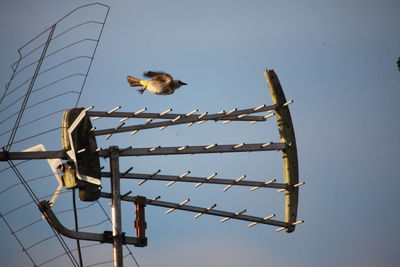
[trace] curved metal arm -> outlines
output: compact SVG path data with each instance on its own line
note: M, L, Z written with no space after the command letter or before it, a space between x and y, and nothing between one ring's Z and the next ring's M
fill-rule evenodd
M43 201L39 203L39 208L48 222L56 231L65 236L71 238L75 239L84 240L96 241L104 243L113 243L112 232L104 232L103 234L74 231L69 229L62 225L55 215L47 201ZM141 245L141 242L139 242L138 238L132 237L128 237L122 236L122 243L124 244Z
M295 229L294 222L296 222L298 202L298 187L293 186L299 183L298 161L296 143L293 125L290 113L282 87L277 76L273 70L266 70L264 74L267 80L273 104L277 105L276 112L276 116L281 143L285 143L289 146L282 151L284 175L284 182L289 186L285 194L285 219L289 226L286 230L288 232L293 232Z

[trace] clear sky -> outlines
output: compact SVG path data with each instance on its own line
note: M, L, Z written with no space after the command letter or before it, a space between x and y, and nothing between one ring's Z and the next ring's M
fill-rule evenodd
M400 129L398 105L400 85L400 72L395 64L400 55L400 2L395 0L297 1L256 0L238 1L121 0L104 2L112 7L79 105L86 107L94 104L96 110L108 110L121 104L121 111L136 111L144 107L150 112L161 112L169 108L178 113L186 113L196 108L211 113L237 108L242 109L272 103L262 71L267 68L277 72L287 98L295 101L290 107L297 140L300 180L307 182L300 190L298 218L305 221L294 233L276 232L274 227L263 225L247 228L246 222L232 220L221 224L218 217L204 216L197 220L192 219L194 214L178 211L165 216L163 208L147 207L148 247L131 249L140 266L397 266L400 259L398 249L400 213L398 207ZM275 177L282 182L282 167L279 152L255 152L239 154L176 156L122 159L121 171L133 166L135 172L150 173L160 168L163 174L179 175L191 169L193 176L205 177L216 171L220 177L235 179L246 173L249 180L265 181ZM233 122L228 124L210 122L190 127L183 125L161 131L155 129L135 135L122 134L105 141L103 136L98 138L99 146L133 147L249 143L279 140L274 119L264 123ZM247 208L247 214L263 217L276 212L278 219L283 219L283 196L274 190L262 189L252 192L245 188L235 188L223 193L223 186L204 185L197 190L190 184L176 184L167 189L162 182L148 182L139 188L136 181L124 181L122 191L149 197L160 195L164 201L180 202L189 197L192 205L206 207L216 202L219 209L235 212ZM0 85L7 83L12 74L10 65L18 59L17 49L74 8L90 1L35 0L0 0ZM140 95L126 84L125 75L140 76L146 70L163 70L189 84L170 96ZM32 266L4 223L0 220L0 266ZM21 186L0 194L0 212L4 214L29 199ZM37 264L63 253L59 244L49 239L29 251ZM27 247L51 234L45 222L40 222L17 235ZM14 229L41 218L34 205L6 217ZM85 249L83 254L85 265L111 259L111 245L102 245ZM98 205L80 211L81 226L95 224L106 218ZM123 227L127 235L133 235L133 206L123 204ZM29 178L49 174L45 164L20 166ZM34 184L40 197L52 193L55 188L54 177ZM0 191L17 182L12 172L4 171L0 173ZM56 205L57 212L71 208L70 194L64 194ZM102 119L95 123L98 129L116 127L118 121ZM60 149L58 136L40 141L52 149ZM64 213L59 217L72 229L72 213ZM85 230L99 232L110 229L109 223ZM72 266L65 256L56 261L57 266ZM126 266L136 266L131 257L126 257ZM49 104L48 111L58 110L57 104ZM106 177L103 181L105 192L109 189ZM108 201L104 200L102 205L108 210ZM0 171L8 166L1 163ZM68 241L72 249L76 243ZM108 161L102 161L108 170ZM88 203L78 203L79 208Z

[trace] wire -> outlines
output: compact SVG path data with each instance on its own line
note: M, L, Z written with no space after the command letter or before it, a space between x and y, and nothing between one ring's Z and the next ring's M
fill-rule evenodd
M98 39L95 46L86 74L86 75L82 84L80 91L75 107L77 107L78 104L84 87L93 62L98 46L99 42L103 32L105 24L107 20L110 8L110 7L106 5L100 4L107 8L107 11L105 15L103 23L101 27L100 32L98 36Z
M20 127L17 128L21 128L33 123L40 120L51 116L64 111L67 109L61 109L63 110L59 110L43 116L39 118L32 120L18 126ZM2 136L11 131L11 129L7 131L0 134L0 136Z
M96 203L94 202L92 203L90 203L89 205L82 207L76 209L79 210L80 210L88 208L94 205ZM71 212L74 210L72 209L66 209L68 210L58 211L60 212L55 212L55 214L59 214L67 212Z
M17 241L21 247L22 249L28 257L35 267L36 266L37 266L33 259L25 248L21 241L20 240L17 236L13 231L13 230L7 221L5 217L1 214L0 215L0 216L4 221L11 232L11 233Z
M79 232L78 221L77 211L76 204L76 191L74 187L72 190L72 198L73 210L75 227L75 231ZM80 240L78 239L76 239L78 253L79 263L81 267L83 267L83 262L81 249L80 244Z
M39 204L39 200L35 194L32 189L27 183L21 174L18 170L13 162L9 160L8 163L22 183L28 193L33 200L37 205ZM51 228L52 230L55 234L61 245L67 254L71 261L75 267L77 263L68 246L64 240L63 239L61 235L60 236L52 226Z
M38 73L36 73L31 77L26 80L19 85L13 89L12 89L6 94L3 96L5 97L11 94L17 90L30 81L34 80L37 77L45 73L61 66L70 62L81 58L88 59L92 60L92 57L86 56L80 56L72 58L71 58L49 68ZM29 90L28 91L30 94Z
M65 252L52 258L36 266L39 266L37 267L44 265L61 257L67 254ZM80 248L86 248L102 245L102 243L95 243L97 244L92 244L83 246ZM74 251L77 249L74 249L70 251Z
M15 141L13 141L13 142L8 145L11 145L16 144L30 139L43 135L57 130L63 128L61 127L56 127L56 128L45 131L28 137Z
M32 160L23 160L25 161L20 161L20 162L13 165L17 166L20 165L24 163L26 163ZM3 168L5 169L0 170L0 173L5 171L9 169L11 169L10 165L9 167Z
M72 46L81 42L86 41L98 41L95 39L86 38L81 40L80 40L73 43L67 45L45 56L44 59L45 59ZM16 72L14 77L15 77L21 72L25 69L33 65L34 64L39 62L39 60L36 60L23 67L22 67ZM55 38L51 39L54 40L54 39Z
M108 221L108 219L104 219L106 220L101 221L98 223L85 226L79 228L80 230L96 226L100 225Z
M36 223L40 222L44 222L45 221L41 218L39 219L34 221L14 231L16 233L25 229L31 226ZM72 209L67 209L69 210L58 211L60 212L55 212L55 214L59 214L67 212L71 212L74 210ZM94 202L89 205L85 206L86 207L76 208L79 210L88 208L96 203ZM81 229L84 227L79 228ZM64 193L66 193L65 191Z
M0 134L1 136L7 133L11 132L10 138L4 151L9 151L12 144L20 142L60 129L61 127L43 132L14 142L17 130L22 127L33 123L37 121L60 112L54 112L20 125L24 112L28 109L60 96L71 93L76 93L78 96L75 105L79 104L78 103L96 52L98 45L109 11L110 7L106 5L95 3L78 7L63 17L39 35L27 43L18 50L19 56L19 60L10 67L13 69L13 74L10 80L6 85L6 89L0 100L0 104L3 102L4 98L23 86L29 83L29 87L23 97L24 98L20 111L3 120L0 124L18 114L13 129ZM91 23L102 24L101 29L97 40L93 39L84 39L61 48L47 55L47 49L51 41L85 24ZM91 21L81 23L72 27L53 37L54 30L58 24L77 10L86 7L99 5L107 8L107 12L103 18L103 22ZM68 78L79 75L85 77L83 81L79 92L75 91L71 91L55 96L46 99L31 106L27 106L28 100L33 92L40 90ZM37 89L33 90L36 78L41 75L67 63L81 58L90 60L87 69L86 74L73 74L62 78L56 81L47 84ZM44 59L49 57L76 44L80 43L85 41L95 41L96 43L91 57L87 56L81 56L67 60L42 71L39 70ZM75 250L70 250L60 234L51 227L50 227L55 234L54 236L46 238L30 246L28 249L55 236L57 237L65 252L62 254L37 265L30 256L16 235L13 234L23 249L30 259L34 266L40 266L52 261L64 255L68 256L73 266L80 266L71 252ZM39 200L28 183L36 178L26 181L16 167L17 165L30 161L27 160L16 164L8 160L10 166L0 171L0 173L5 171L11 168L20 180L20 183L9 187L0 192L3 193L17 185L22 184L33 201L23 205L7 213L8 214L23 207L32 203L38 204ZM10 88L11 83L15 77L22 71L38 62L33 76L19 85L15 89ZM39 60L22 67L18 68L20 64L27 56L42 48L42 54ZM23 50L27 50L26 46L39 38L39 36L43 36L47 37L47 41L26 54ZM101 244L94 244L96 245L83 246L76 249L80 254L82 248L96 246ZM16 104L21 98L1 110L1 112ZM28 227L37 222L36 221L19 229L19 231ZM77 213L76 202L73 209L76 218ZM0 214L3 219L7 223L4 216ZM73 197L75 202L75 190ZM82 267L82 261L80 258L80 264ZM76 228L78 228L77 221ZM37 179L41 179L39 176Z
M52 235L40 240L25 248L25 250L28 250L50 239L56 237L56 234L54 234Z
M31 106L26 107L25 111L26 110L29 109L33 107L44 103L53 99L70 93L74 93L79 94L79 92L75 91L70 91L60 94L56 95L45 99L41 101L31 105ZM1 121L0 120L0 124L4 123L4 122L18 114L20 112L15 112L5 119Z
M110 261L105 261L96 263L89 265L86 266L88 267L100 265L107 264L107 263L111 263L115 260L108 260ZM128 256L130 255L128 254L124 256L123 255L123 259L127 257Z
M9 215L10 214L16 211L17 210L29 205L33 203L38 204L39 204L39 200L40 200L53 196L53 194L49 194L51 195L47 195L43 197L37 199L37 200L35 199L26 203L23 204L3 214L3 216ZM63 194L65 194L69 192L67 191L63 191L65 192L61 192L60 195Z
M41 179L46 178L53 176L54 176L54 174L51 174L47 175L34 178L27 180L27 183L30 182L36 181ZM4 193L10 189L23 183L20 182L15 184L14 184L0 191L0 194Z

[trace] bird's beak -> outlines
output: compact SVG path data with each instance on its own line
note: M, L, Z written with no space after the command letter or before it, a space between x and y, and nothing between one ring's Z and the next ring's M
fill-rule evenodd
M187 85L187 83L181 82L182 85Z

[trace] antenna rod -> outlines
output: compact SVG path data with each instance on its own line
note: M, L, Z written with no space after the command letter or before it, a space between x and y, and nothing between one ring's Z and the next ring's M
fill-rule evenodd
M111 181L112 203L111 201L112 209L112 225L113 247L114 267L123 267L122 242L122 237L121 230L122 226L121 219L121 207L120 184L119 161L119 157L118 146L110 146L110 162L111 176Z

